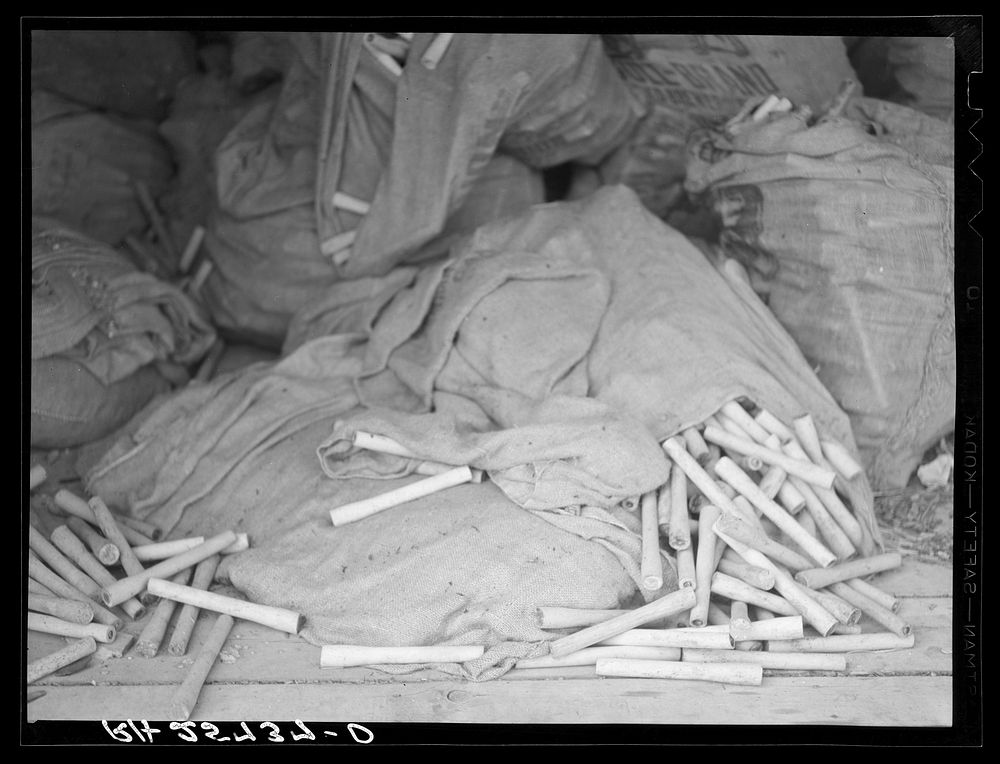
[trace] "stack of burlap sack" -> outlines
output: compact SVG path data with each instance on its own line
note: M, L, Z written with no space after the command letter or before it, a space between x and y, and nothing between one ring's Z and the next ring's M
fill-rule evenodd
M38 235L38 300L52 287L85 302L72 316L77 332L37 350L39 362L60 353L110 385L127 374L198 362L219 333L231 342L249 342L282 355L176 391L128 418L165 383L114 407L120 418L75 442L121 429L80 462L86 488L112 505L176 535L210 534L225 527L250 533L252 548L225 561L219 572L254 600L306 614L305 637L319 644L488 644L486 655L458 669L471 678L497 677L521 658L546 652L537 607L611 608L661 597L678 586L673 551L663 544L660 589L642 588L642 531L635 499L668 483L673 462L661 444L740 400L789 422L809 414L823 440L839 444L868 470L829 488L851 517L856 555L880 550L871 487L905 484L922 451L954 423L954 323L949 323L953 141L948 124L886 101L839 97L841 81L855 75L841 38L438 34L235 33L229 37L231 56L172 85L170 107L158 131L178 165L159 201L167 216L165 239L205 235L192 257L206 274L195 293L121 272L111 249L72 233ZM329 511L412 481L429 464L473 467L490 479L448 489L338 528ZM551 199L546 171L572 164L580 174L570 202ZM386 436L404 448L403 457L357 447L357 432ZM78 267L80 252L92 252L107 272ZM122 331L145 341L121 348ZM132 301L153 294L152 309Z

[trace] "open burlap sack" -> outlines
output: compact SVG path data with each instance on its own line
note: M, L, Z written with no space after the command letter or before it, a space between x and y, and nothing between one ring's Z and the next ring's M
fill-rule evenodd
M811 124L798 113L776 116L732 137L714 131L702 135L692 148L687 187L720 215L724 229L719 241L724 251L750 264L759 256L778 266L769 276L769 308L796 341L826 387L849 417L872 482L881 489L905 486L925 451L954 427L956 384L954 293L954 132L952 126L903 106L857 97L840 117Z
M693 244L643 208L632 190L613 186L579 202L539 205L526 215L484 226L454 251L452 262L425 269L383 306L372 324L358 390L370 411L340 422L319 450L324 470L332 477L354 477L383 470L395 478L400 464L361 459L351 444L355 430L372 431L399 440L423 459L480 467L516 504L540 509L582 504L606 507L664 484L669 465L657 442L706 418L727 401L746 396L786 421L809 412L824 435L854 447L849 421L817 378L793 340L748 286L726 281ZM867 481L858 478L850 497L871 541L878 537Z
M636 524L626 515L574 508L559 512L524 512L489 483L464 486L346 527L334 528L316 500L341 503L382 491L382 480L331 481L317 468L316 445L337 419L357 408L352 381L361 368L355 337L319 338L277 364L258 363L204 385L195 384L143 412L87 472L87 489L171 531L171 536L215 533L231 528L250 533L252 549L225 559L221 571L252 600L298 610L308 617L302 636L315 643L406 644L486 644L490 649L482 659L451 670L477 680L499 676L519 657L545 652L542 643L558 634L540 630L535 610L540 605L607 608L629 602L635 593L640 545Z
M503 215L516 214L545 198L540 168L577 158L598 159L623 139L636 118L626 90L602 52L599 38L585 35L455 35L443 59L432 70L419 61L435 35L417 32L400 76L386 69L365 46L362 34L288 33L285 38L287 57L280 88L249 111L223 140L215 155L218 209L212 213L205 248L215 267L203 291L219 326L260 343L280 348L293 313L338 284L386 274L401 263L443 256L456 236ZM365 212L334 206L335 195L344 194L371 207Z
M622 158L617 180L633 188L649 209L665 219L685 202L683 185L686 162L685 146L692 132L722 124L749 98L761 98L779 91L798 102L819 108L843 79L854 76L843 39L837 36L757 35L623 34L604 35L607 50L618 72L636 98L645 106L646 114L635 131Z
M580 202L541 205L522 216L480 228L443 263L423 267L393 285L372 316L346 296L345 333L311 339L275 365L261 364L186 390L143 415L87 475L87 486L113 503L182 534L233 527L251 532L252 548L224 563L233 583L257 601L302 610L310 621L304 636L314 641L364 641L371 644L486 643L491 648L480 662L454 669L484 679L506 671L515 657L545 652L534 609L539 606L614 607L634 600L641 548L636 516L619 508L619 501L664 484L670 466L658 441L705 418L728 400L745 395L786 419L809 411L823 433L852 445L849 424L780 326L749 288L727 283L695 246L643 208L633 191L615 186ZM391 436L425 459L485 468L492 481L459 486L335 528L328 510L414 480L414 460L359 452L349 444L357 428ZM871 538L876 532L869 505L853 504ZM670 558L665 557L665 585L652 598L677 588Z

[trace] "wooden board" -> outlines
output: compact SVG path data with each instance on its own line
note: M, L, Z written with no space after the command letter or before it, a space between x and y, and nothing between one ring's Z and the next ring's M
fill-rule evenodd
M239 621L226 645L231 662L218 661L209 677L211 682L231 682L250 681L268 683L285 681L306 682L383 682L443 679L451 675L441 671L423 671L405 674L394 674L368 669L323 669L319 667L319 648L301 639L254 624ZM910 598L903 601L899 614L913 626L917 641L913 649L848 654L848 672L852 674L907 675L926 673L950 674L952 663L951 599L942 598ZM211 617L199 619L186 656L174 657L165 653L165 646L158 657L151 659L129 654L123 658L94 663L89 669L67 677L50 677L39 681L40 685L57 684L64 685L97 683L122 685L139 684L155 685L179 683L213 622ZM39 637L29 641L29 660L63 646L58 637ZM565 671L541 673L535 670L519 670L508 676L513 679L546 678L565 675ZM568 674L581 678L593 674L593 668ZM866 630L883 630L876 625L866 624Z
M486 683L454 681L378 684L214 684L203 689L193 719L214 721L291 720L342 722L405 722L527 724L720 724L745 725L824 724L875 726L948 726L952 723L951 677L914 676L910 677L768 677L760 687L738 687L691 681L623 679L571 679L529 682L499 680ZM29 719L162 719L174 689L168 686L90 687L46 687L46 695L28 706Z
M951 724L952 620L952 567L906 559L902 569L877 576L871 582L903 599L900 615L912 625L917 640L914 649L847 654L848 672L817 674L767 671L761 687L739 687L697 682L598 678L592 667L540 670L513 670L496 681L471 682L439 669L393 674L368 668L319 669L319 648L302 639L246 622L238 622L224 649L228 660L215 663L194 718L221 721L305 719L316 721L577 724L833 724L879 726L946 726ZM32 686L47 693L27 706L29 719L163 719L164 710L215 619L210 616L199 620L185 657L162 654L150 660L130 653L121 658L93 661L89 667L71 676L45 678ZM63 639L31 632L28 641L28 660L62 647ZM125 630L137 634L144 622L126 624ZM880 626L865 622L865 631L882 631Z
M894 570L881 573L871 578L869 582L899 597L952 597L954 587L953 568L951 564L926 561L904 556L902 566Z

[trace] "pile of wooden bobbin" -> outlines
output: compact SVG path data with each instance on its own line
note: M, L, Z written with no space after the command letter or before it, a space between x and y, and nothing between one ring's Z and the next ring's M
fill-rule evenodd
M661 538L676 557L679 589L634 610L582 610L540 607L540 625L547 629L580 629L552 641L549 656L518 661L517 668L594 665L597 675L701 680L737 684L760 685L764 671L846 671L848 652L912 648L915 639L910 626L897 615L900 600L869 582L868 577L902 565L899 553L860 555L867 542L859 521L836 490L863 471L842 444L820 440L811 415L797 418L788 426L767 411L733 401L702 423L661 444L673 462L669 483L636 499L643 531L642 581L652 593L663 586ZM876 625L877 631L863 631L862 618Z
M585 610L557 607L538 608L541 629L583 629L552 640L549 655L516 661L516 669L595 665L598 675L692 679L741 684L761 684L764 671L846 671L846 653L911 648L915 641L910 627L896 613L901 602L865 579L902 565L899 553L877 554L848 503L860 499L849 483L864 471L842 444L820 438L810 414L796 418L790 426L764 409L731 401L700 424L662 442L673 466L669 482L656 490L622 503L641 514L643 549L641 564L642 584L651 596L663 587L664 542L676 560L679 589L634 610ZM422 462L417 472L431 477L329 511L334 525L352 523L405 502L481 478L481 472L462 466ZM378 648L355 645L324 645L320 665L334 667L399 663L460 662L481 656L485 648L480 645ZM404 446L379 434L356 432L354 447L420 459ZM862 617L878 625L879 631L862 632Z
M67 637L68 646L28 663L25 683L32 684L49 675L89 662L102 642L113 657L121 657L134 644L136 655L153 658L159 651L177 605L183 604L174 621L167 649L171 655L184 656L198 616L204 610L219 613L209 635L173 697L168 712L171 719L182 721L190 717L205 681L237 617L297 635L305 621L300 614L208 591L222 556L249 549L248 534L226 531L210 538L196 537L159 541L163 530L150 523L111 511L99 496L85 500L62 488L53 495L54 505L65 513L66 521L47 536L35 526L29 527L27 629ZM32 490L46 482L45 468L37 465L30 470L29 485ZM138 637L123 630L126 620L137 622L147 617L147 608L155 604Z
M763 409L731 401L702 423L662 442L672 463L670 480L658 489L623 503L642 517L642 585L652 596L663 588L663 561L676 558L679 588L635 609L589 610L541 606L537 612L541 629L570 631L551 640L548 655L517 660L517 669L594 665L597 675L681 679L759 685L766 671L846 671L848 652L913 648L915 635L897 613L900 601L866 579L902 565L899 553L862 554L871 543L845 499L852 492L842 489L863 470L841 444L820 439L809 414L786 424ZM156 656L177 603L183 603L167 650L182 656L201 608L221 614L173 700L170 717L185 721L191 714L203 685L237 617L297 635L304 622L300 614L209 592L220 556L248 548L247 537L228 531L213 537L156 542L157 528L111 511L98 496L86 501L62 489L53 498L69 519L47 538L32 527L29 557L29 629L72 637L71 645L28 665L28 684L93 654L97 641L114 642L125 617L138 620L148 605L161 598L137 639L135 652L146 657ZM486 645L393 646L323 645L320 652L320 667L461 663L482 657ZM421 461L418 471L426 479L330 511L332 524L341 525L462 483L482 480L481 470ZM416 458L408 449L382 436L360 432L354 438L356 447ZM31 489L46 481L43 467L31 470ZM862 617L877 625L878 631L863 631ZM109 571L117 566L125 574L118 579Z

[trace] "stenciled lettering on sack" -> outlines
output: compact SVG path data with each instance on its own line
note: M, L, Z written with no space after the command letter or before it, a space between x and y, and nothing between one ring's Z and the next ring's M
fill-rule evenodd
M654 87L681 87L682 83L677 79L673 72L661 63L655 64L631 58L629 59L615 59L614 63L620 75L627 82Z
M702 108L716 115L734 110L740 106L743 99L737 96L722 96L693 92L681 89L655 89L647 92L650 103L654 106L660 106L684 109ZM706 127L716 124L718 120L717 116L700 125ZM699 115L689 112L687 116L693 120Z
M701 55L709 55L713 53L727 53L742 57L750 56L750 51L739 35L689 35L694 50Z
M780 90L765 68L760 63L740 64L724 64L716 61L709 64L686 61L639 61L632 59L616 59L614 63L620 75L628 83L641 86L653 102L675 101L681 106L702 106L710 108L727 107L733 96L746 97L772 94Z

